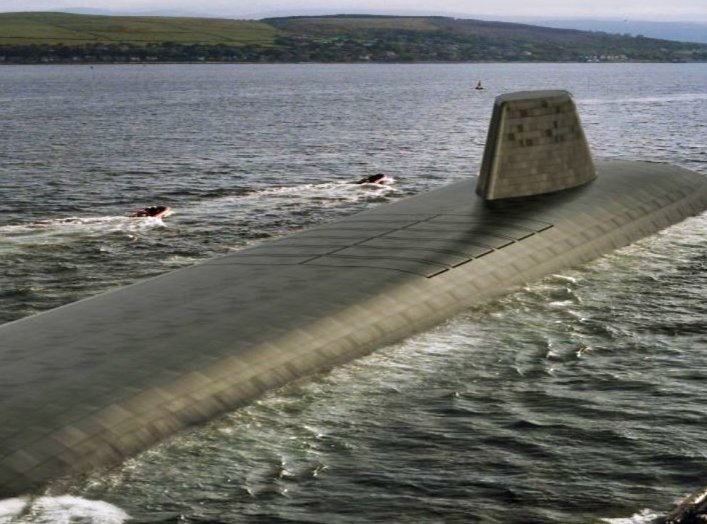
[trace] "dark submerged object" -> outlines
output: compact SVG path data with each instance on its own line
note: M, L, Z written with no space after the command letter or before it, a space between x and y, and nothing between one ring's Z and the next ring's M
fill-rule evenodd
M54 478L120 462L190 425L201 423L252 401L266 391L349 360L437 324L452 315L543 276L590 260L707 209L707 179L693 172L663 164L636 162L592 162L570 95L562 91L513 93L497 97L480 176L341 220L0 326L0 497L36 490Z
M379 173L367 176L354 183L358 184L384 184L386 179L386 175L382 173Z
M707 523L707 486L684 499L665 517L658 519L657 524L703 524Z
M163 218L169 216L172 212L170 207L161 205L159 206L152 206L138 210L130 215L131 217L146 218L144 217Z

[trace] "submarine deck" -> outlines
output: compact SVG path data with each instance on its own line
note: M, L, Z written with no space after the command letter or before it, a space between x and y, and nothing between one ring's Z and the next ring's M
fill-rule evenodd
M249 402L267 390L340 363L431 326L470 305L479 303L535 278L584 262L707 209L707 179L685 170L660 164L625 162L599 162L599 178L591 184L566 191L514 201L489 203L476 196L472 179L187 268L0 326L0 496L13 495L37 488L53 478L120 461L191 424L199 423Z

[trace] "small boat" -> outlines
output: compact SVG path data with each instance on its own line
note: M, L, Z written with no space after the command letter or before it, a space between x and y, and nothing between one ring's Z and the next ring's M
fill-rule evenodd
M140 218L144 218L148 217L161 219L166 217L172 214L171 208L167 206L151 206L136 211L129 216L131 217Z
M484 87L483 87L481 82L480 79L474 89L477 90L484 90Z

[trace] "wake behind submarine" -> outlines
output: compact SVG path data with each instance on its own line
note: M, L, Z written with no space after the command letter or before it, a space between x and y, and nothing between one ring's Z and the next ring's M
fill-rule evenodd
M266 391L346 361L430 327L472 305L479 304L534 279L590 260L707 209L707 178L687 170L662 164L618 161L593 163L572 99L564 90L504 94L496 99L480 175L431 192L350 216L344 219L0 326L0 497L36 491L53 479L117 463L190 425L198 424L248 403Z

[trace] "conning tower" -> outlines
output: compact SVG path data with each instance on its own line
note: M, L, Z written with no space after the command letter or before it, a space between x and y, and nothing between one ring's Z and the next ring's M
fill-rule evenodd
M477 194L489 201L530 196L558 191L587 184L596 178L596 171L575 105L569 92L560 90L550 91L527 91L504 94L496 98L486 143L481 169L476 188Z

